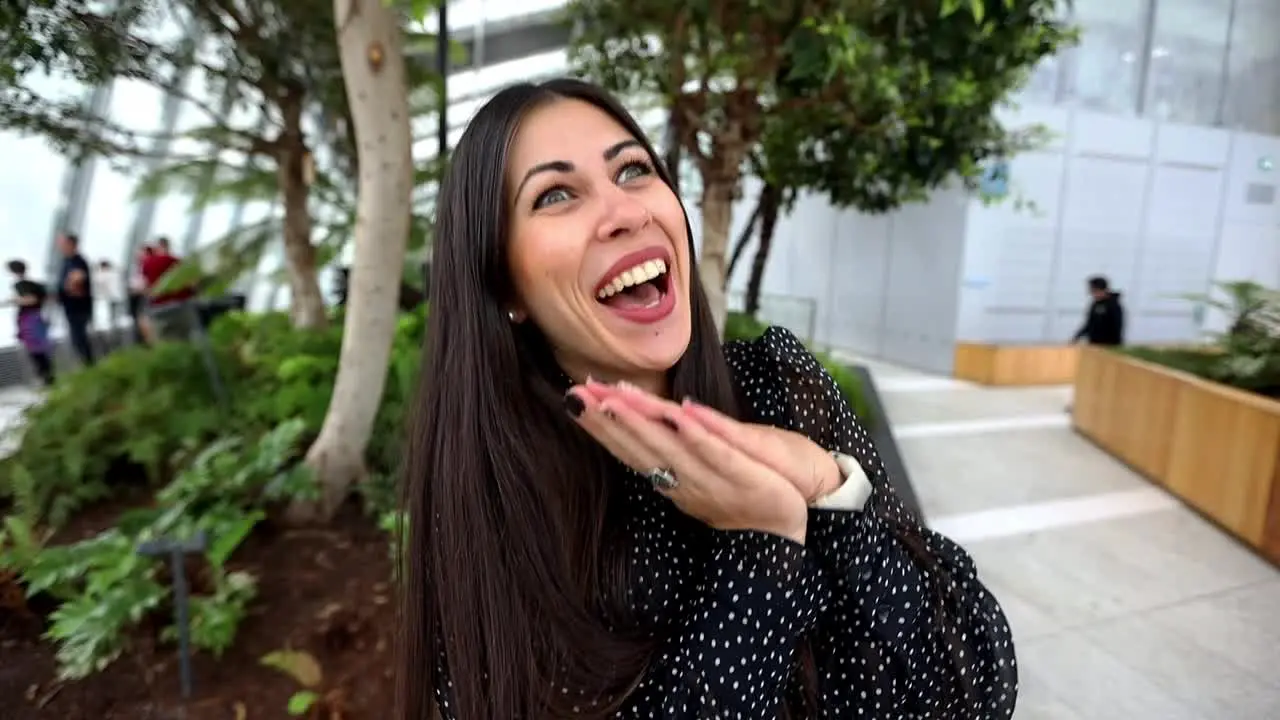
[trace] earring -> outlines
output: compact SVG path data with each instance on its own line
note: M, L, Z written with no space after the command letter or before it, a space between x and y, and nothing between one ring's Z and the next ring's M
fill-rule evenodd
M517 320L517 313L513 310L508 310L507 315L510 322L515 323Z

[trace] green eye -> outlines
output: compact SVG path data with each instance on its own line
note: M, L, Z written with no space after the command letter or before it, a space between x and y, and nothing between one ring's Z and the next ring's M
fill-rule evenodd
M641 162L630 162L618 172L618 183L627 182L633 179L653 174L653 169L649 164Z
M534 204L534 209L540 209L549 205L564 201L570 199L570 194L565 188L559 187L555 187L544 192L535 199Z

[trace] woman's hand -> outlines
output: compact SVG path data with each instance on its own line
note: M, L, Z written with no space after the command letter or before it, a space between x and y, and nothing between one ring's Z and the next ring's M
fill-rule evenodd
M643 415L657 422L671 412L680 412L707 431L788 479L809 504L835 491L844 481L843 475L831 454L800 433L771 426L740 422L709 407L687 400L677 405L625 384L613 386L590 382L588 387L602 399L611 397L630 405Z
M662 468L672 471L678 481L675 488L657 488L683 512L715 528L727 530L759 530L804 543L807 530L807 500L786 477L718 436L678 405L667 403L669 411L655 418L638 410L637 404L597 383L572 387L565 404L578 423L619 460L642 474ZM643 391L627 390L626 395Z

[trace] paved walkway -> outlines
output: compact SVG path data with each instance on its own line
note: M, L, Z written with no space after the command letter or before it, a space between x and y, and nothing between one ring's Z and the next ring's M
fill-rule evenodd
M1017 639L1023 685L1016 720L1276 720L1280 710L1280 572L1070 430L1064 408L1071 397L1068 388L995 390L870 362L922 507L934 527L961 542L974 555L981 576L1006 608Z
M981 575L1006 608L1018 642L1023 686L1016 720L1275 720L1280 714L1280 572L1071 431L1064 408L1070 398L1068 389L992 390L870 362L920 501L933 526L965 545L975 558ZM9 425L33 394L0 390L0 428Z

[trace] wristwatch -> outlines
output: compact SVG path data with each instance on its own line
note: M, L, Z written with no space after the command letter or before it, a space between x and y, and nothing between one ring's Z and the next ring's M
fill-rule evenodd
M872 486L865 472L856 459L842 453L830 452L844 479L840 487L812 503L811 507L816 509L850 511L862 511L872 491Z

